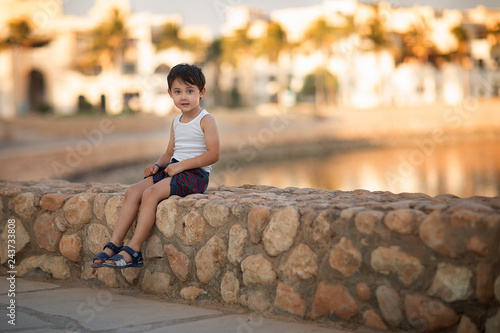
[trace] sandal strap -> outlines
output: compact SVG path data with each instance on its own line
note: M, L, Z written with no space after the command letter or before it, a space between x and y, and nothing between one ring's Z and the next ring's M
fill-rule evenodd
M142 254L140 251L138 252L134 250L128 246L123 246L121 249L121 250L126 252L130 255L132 259L132 263L139 263L141 260L142 262Z
M101 261L102 262L107 261L105 260L109 259L109 255L108 254L104 252L101 252L97 254L91 259L94 261L97 259Z
M103 250L106 248L110 248L114 253L115 254L116 254L121 251L122 247L117 246L111 242L107 242L104 247Z

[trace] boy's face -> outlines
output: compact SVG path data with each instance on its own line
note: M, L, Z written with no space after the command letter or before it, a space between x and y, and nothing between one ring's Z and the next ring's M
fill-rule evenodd
M201 100L205 93L206 89L204 87L201 92L198 87L190 84L186 82L180 81L177 79L173 81L173 82L169 90L169 94L172 98L176 107L180 109L183 112L187 112L192 111L198 108Z

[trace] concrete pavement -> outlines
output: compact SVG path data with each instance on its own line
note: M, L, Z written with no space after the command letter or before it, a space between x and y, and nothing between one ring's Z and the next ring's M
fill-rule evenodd
M72 284L61 281L42 282L19 278L8 280L8 276L2 275L0 279L0 332L118 332L122 333L141 332L192 332L221 333L225 332L248 333L280 332L295 333L303 332L316 333L345 333L349 332L364 333L373 332L367 328L346 329L327 323L300 322L285 318L268 318L258 314L232 308L216 307L206 307L172 302L135 291L125 291L118 289L105 289Z

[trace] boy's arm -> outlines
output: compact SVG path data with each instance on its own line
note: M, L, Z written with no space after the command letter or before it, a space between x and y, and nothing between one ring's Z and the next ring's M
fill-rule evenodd
M205 142L207 150L206 152L196 157L175 163L169 165L166 170L170 177L186 170L198 168L216 163L220 157L220 147L219 136L215 118L211 115L205 115L202 119L200 124L205 136ZM173 152L173 145L172 150Z
M173 155L174 151L174 146L175 140L173 128L173 121L172 123L170 133L170 137L168 146L166 151L158 160L155 164L148 165L145 169L144 173L146 177L148 177L158 172L159 168L158 166L163 166L167 165L170 161Z

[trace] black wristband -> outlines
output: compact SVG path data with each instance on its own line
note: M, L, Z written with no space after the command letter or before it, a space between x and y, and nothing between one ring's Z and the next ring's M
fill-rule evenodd
M154 165L155 165L159 168L161 168L160 165L159 165L155 163Z

